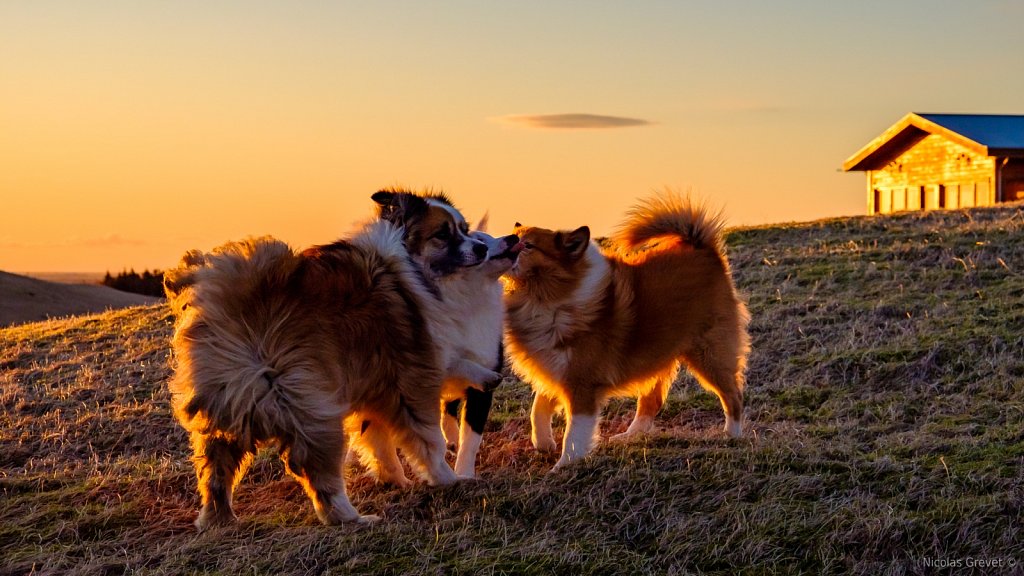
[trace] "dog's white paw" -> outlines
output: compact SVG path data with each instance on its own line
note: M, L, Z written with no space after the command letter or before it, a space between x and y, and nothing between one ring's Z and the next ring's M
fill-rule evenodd
M742 421L733 419L727 417L725 427L725 431L729 437L734 438L738 438L742 437Z
M631 441L641 437L644 433L633 431L627 431L617 434L611 436L608 440L610 442L619 443L623 443Z
M373 476L377 482L382 484L393 485L400 488L408 488L414 483L403 475L380 473L374 476Z
M355 524L361 526L369 526L383 519L377 515L370 514L368 515L361 515L352 522Z

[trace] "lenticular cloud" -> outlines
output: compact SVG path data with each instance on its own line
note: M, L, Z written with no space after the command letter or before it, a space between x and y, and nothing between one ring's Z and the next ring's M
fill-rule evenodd
M545 129L600 129L619 128L650 125L652 122L642 119L624 117L578 113L562 114L513 115L498 117L493 120L506 124L528 128Z

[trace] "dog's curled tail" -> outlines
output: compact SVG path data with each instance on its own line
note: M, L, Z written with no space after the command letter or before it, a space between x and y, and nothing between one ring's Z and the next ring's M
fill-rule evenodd
M704 202L696 202L688 195L683 195L674 191L666 190L651 197L644 199L628 212L625 220L614 237L617 244L628 250L638 249L654 239L667 236L676 237L695 249L709 249L721 254L724 249L723 231L724 225L721 212L711 212Z

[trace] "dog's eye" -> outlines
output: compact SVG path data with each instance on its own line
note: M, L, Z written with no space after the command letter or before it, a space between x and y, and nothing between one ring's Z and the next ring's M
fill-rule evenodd
M523 250L530 250L534 248L534 246L531 242L524 241L523 244Z
M438 230L432 237L436 239L442 241L448 241L451 237L451 232L447 226Z

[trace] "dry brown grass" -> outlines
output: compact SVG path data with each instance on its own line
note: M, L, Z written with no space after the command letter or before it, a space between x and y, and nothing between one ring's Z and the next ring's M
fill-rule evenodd
M585 462L554 474L545 474L557 456L539 456L528 447L528 390L513 380L501 387L479 464L482 480L439 489L420 486L405 491L375 485L352 469L349 491L361 512L383 514L385 522L366 530L321 527L305 497L271 453L259 457L236 495L240 526L197 535L190 524L198 507L186 438L168 412L170 318L160 306L0 329L0 573L120 573L633 574L803 573L808 574L931 574L944 562L959 562L963 573L1020 573L1024 550L1018 524L1024 498L1024 212L1019 205L994 209L835 220L732 231L728 243L735 276L753 314L748 396L750 423L744 440L725 439L716 400L687 379L678 383L659 419L662 430L642 442L602 446ZM604 435L625 429L632 405L616 400L606 411ZM999 570L971 568L971 558L1005 562Z

